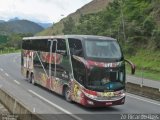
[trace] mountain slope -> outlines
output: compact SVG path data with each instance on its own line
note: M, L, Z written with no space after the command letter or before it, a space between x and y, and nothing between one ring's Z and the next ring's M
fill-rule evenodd
M37 24L44 28L44 29L48 28L52 26L52 23L42 23L38 22Z
M5 21L4 20L0 20L0 23L4 23Z
M105 9L109 2L114 1L112 0L94 0L92 1L76 11L60 21L60 22L53 24L55 25L37 34L38 35L50 35L59 34L63 34L62 29L63 31L64 25L63 27L63 23L69 19L71 17L75 22L76 23L78 22L81 15L83 15L91 13L96 13L104 9Z
M5 35L3 34L8 34L6 35L13 33L30 33L34 34L43 30L43 28L39 25L33 22L26 20L15 20L11 21L5 22L0 23L0 34Z

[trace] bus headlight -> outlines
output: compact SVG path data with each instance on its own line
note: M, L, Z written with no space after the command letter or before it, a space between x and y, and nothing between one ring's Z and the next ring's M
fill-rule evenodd
M95 103L89 100L87 100L87 103L91 105L95 105L93 104Z
M98 97L87 93L84 93L86 96L92 99L96 99Z
M120 90L120 94L118 95L122 96L125 96L125 90Z
M116 91L115 94L117 96L125 96L125 90L119 90L121 91Z
M85 95L86 96L89 98L94 99L98 98L97 97L97 92L85 89L83 92Z

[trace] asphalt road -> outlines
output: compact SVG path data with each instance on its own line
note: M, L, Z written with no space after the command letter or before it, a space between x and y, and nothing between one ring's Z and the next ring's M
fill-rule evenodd
M78 119L93 120L109 120L132 119L132 120L136 119L137 115L135 117L135 114L141 114L140 118L145 118L143 119L147 120L147 118L142 116L144 115L143 114L147 115L154 114L154 117L155 116L159 114L159 116L154 118L156 120L160 119L160 102L149 99L131 94L127 93L126 100L125 104L123 105L104 108L86 108L77 104L78 103L69 103L64 100L64 98L58 95L44 89L39 86L35 86L29 83L24 78L21 74L20 69L20 54L9 54L7 55L1 55L0 58L0 87L8 92L29 109L36 113L40 114L45 118L43 119L53 120L51 119L57 120L62 119L69 120L74 118ZM68 114L70 115L65 115Z

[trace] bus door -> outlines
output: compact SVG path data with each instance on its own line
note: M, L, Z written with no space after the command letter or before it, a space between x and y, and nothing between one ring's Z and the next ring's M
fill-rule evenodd
M28 69L33 70L33 51L29 50L24 50L25 52L24 53L25 55L23 57L24 63L24 67ZM32 41L30 40L24 42L23 40L23 44L30 44L31 44ZM24 45L23 46L24 49Z
M63 87L64 84L68 85L69 83L71 72L71 65L68 52L66 41L66 39L57 39L57 43L56 56L55 63L56 67L55 65L56 71L56 90L58 93L62 93Z
M33 70L33 52L31 50L27 56L27 68L31 70Z

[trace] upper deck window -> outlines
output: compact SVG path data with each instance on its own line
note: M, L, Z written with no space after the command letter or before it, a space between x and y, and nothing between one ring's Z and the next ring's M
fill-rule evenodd
M83 52L82 45L81 41L77 39L70 38L68 39L69 43L70 51L71 55L76 55L82 57L83 57Z

